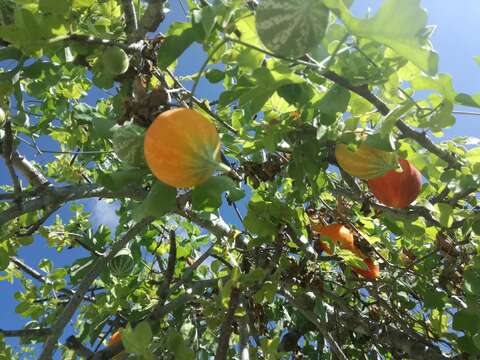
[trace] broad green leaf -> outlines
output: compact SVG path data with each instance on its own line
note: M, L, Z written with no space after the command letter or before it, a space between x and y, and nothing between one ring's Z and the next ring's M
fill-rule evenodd
M204 183L196 187L192 191L192 205L195 210L202 210L210 212L214 211L220 207L222 203L222 193L228 191L229 197L233 201L239 200L244 196L244 192L237 187L233 180L225 176L213 176Z
M478 94L471 95L463 93L461 93L457 95L455 99L456 103L466 106L478 108L480 108L480 93Z
M457 94L454 89L451 76L448 74L439 74L433 78L421 75L413 79L411 82L412 87L417 90L434 90L445 96L446 99L453 103Z
M39 3L39 7L42 12L62 15L66 15L69 11L72 4L72 0L64 0L60 1L56 0L40 0Z
M95 4L95 0L73 0L73 8L77 8L90 7L94 5Z
M321 119L322 124L328 125L332 123L336 120L337 113L344 113L347 109L350 98L350 92L342 86L336 84L329 89L329 90L315 105L316 109L323 115Z
M332 10L336 12L341 19L354 35L368 38L388 46L429 74L433 75L437 72L438 62L438 54L421 42L419 35L425 28L427 20L427 15L425 10L421 8L419 0L385 0L379 10L373 17L366 19L359 19L352 16L350 12L344 4L342 0L324 0L324 4Z
M199 24L203 27L205 37L209 36L215 25L216 15L214 6L206 6L199 9L193 10L193 20L195 24Z
M428 123L422 124L419 125L422 126L429 127L432 131L436 132L440 132L444 129L448 128L454 125L456 121L455 117L452 115L453 109L453 104L449 101L445 100L440 103L437 107L437 109L434 114L430 118Z
M5 270L8 266L10 261L8 252L2 247L0 247L0 271Z
M149 172L145 169L135 168L126 168L110 173L100 173L98 177L98 182L113 191L119 191L123 189L127 186L131 184L137 185L141 183L141 179L146 176Z
M143 218L149 216L153 216L158 218L175 209L177 205L176 202L176 189L158 181L156 181L153 185L145 200L135 208L133 218L138 221Z
M265 46L275 53L286 57L297 58L304 55L318 45L323 37L328 23L328 11L318 0L263 0L259 5L256 12L256 28L259 36Z
M124 347L127 352L142 355L143 358L147 360L153 360L153 356L148 348L152 339L152 333L148 322L144 321L139 324L133 330L129 325L125 329L121 329L121 339Z
M379 123L378 128L379 128L378 133L385 137L389 136L395 126L396 121L408 112L415 104L413 101L408 101L403 104L399 105L390 111L390 113Z
M466 156L467 160L472 164L474 165L480 163L480 147L479 147L469 150Z
M465 271L464 276L464 284L465 290L469 293L476 295L480 295L480 270L477 268L470 267Z
M440 223L443 227L447 228L452 225L453 221L454 220L452 216L453 212L453 207L446 203L437 203L436 206L439 212L439 221Z
M166 68L176 61L187 48L194 42L199 39L199 33L188 23L178 22L173 24L172 24L167 34L165 40L159 48L157 55L158 66L163 69Z
M251 78L250 76L248 85L239 84L237 89L240 94L239 99L241 106L249 106L252 114L259 112L268 100L275 92L279 88L285 84L300 83L305 82L302 78L292 73L282 73L264 68L259 68L252 73Z
M191 349L186 346L185 341L180 333L176 332L172 332L168 334L167 341L167 346L170 351L174 354L176 359L193 360L195 359L195 354Z
M452 326L455 330L462 331L467 331L471 333L474 333L479 330L480 326L480 317L474 312L470 311L467 309L463 309L455 313L453 320Z

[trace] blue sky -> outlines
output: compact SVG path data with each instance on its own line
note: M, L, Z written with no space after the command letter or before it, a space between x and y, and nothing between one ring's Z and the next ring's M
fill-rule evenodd
M421 4L429 10L429 23L437 25L437 29L431 38L435 48L440 54L440 72L450 73L453 78L455 89L459 92L480 93L480 67L474 62L473 57L480 54L480 44L477 40L480 29L480 8L478 0L459 0L455 1L435 0L423 0ZM71 263L73 259L84 255L83 250L72 250L59 254L54 250L48 248L43 238L37 238L32 245L22 248L19 252L19 256L32 266L37 268L39 261L43 258L48 258L52 260L55 266L62 266ZM14 292L20 288L17 281L13 286L5 282L0 282L0 306L2 310L0 314L0 328L13 329L20 328L26 321L15 313L15 304L12 300ZM95 228L100 223L114 227L116 223L115 206L94 200L84 201L86 206L92 213L91 221ZM457 115L457 124L446 132L447 137L466 135L480 137L480 116ZM205 58L200 46L195 45L188 49L180 61L176 73L180 75L186 75L197 71ZM374 11L383 2L379 0L356 0L352 10L357 17L366 15L369 7ZM160 31L165 32L172 21L184 20L183 12L179 5L179 0L170 0L172 12L167 15L167 19L161 26ZM203 79L197 91L198 96L215 99L219 90ZM0 162L0 184L11 184L3 162ZM222 211L227 221L237 224L238 222L233 213L228 207L223 207ZM37 155L29 148L21 144L19 151L31 159L35 159ZM58 212L64 220L68 219L70 213L67 205ZM97 97L105 94L98 92L93 92L88 99L90 103L94 104ZM42 147L52 149L59 149L49 141L42 141ZM464 109L458 106L457 110L475 111L475 109ZM51 224L52 218L46 224Z

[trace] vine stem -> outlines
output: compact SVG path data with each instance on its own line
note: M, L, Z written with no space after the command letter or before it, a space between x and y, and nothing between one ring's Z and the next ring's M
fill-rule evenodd
M207 58L203 63L197 75L191 90L190 95L190 107L194 106L193 105L195 93L198 86L203 73L205 70L208 64L217 51L225 44L227 40L226 39L222 39L213 49L209 54Z

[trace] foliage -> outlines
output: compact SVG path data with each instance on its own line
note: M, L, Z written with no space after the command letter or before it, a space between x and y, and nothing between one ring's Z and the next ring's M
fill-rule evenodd
M480 107L480 94L457 93L448 74L437 74L438 56L429 40L432 29L418 0L385 0L376 14L364 20L350 13L351 0L278 0L246 1L242 0L188 1L188 20L171 23L164 35L157 31L174 2L114 0L5 0L0 2L0 107L7 115L0 132L1 152L6 166L0 196L0 280L22 286L15 294L16 312L30 323L0 330L0 358L15 359L35 352L35 358L50 359L54 350L66 360L89 355L111 357L122 353L136 359L250 358L255 359L307 358L346 359L370 358L403 359L476 358L480 352L480 200L480 139L467 135L442 141L445 129L455 126L456 105ZM142 159L144 133L157 117L190 108L209 125L216 138L208 143L208 169L201 182L164 184L152 174ZM354 151L359 145L358 134L368 134L367 145L382 151L387 159L405 159L420 172L411 205L398 209L370 191L364 175L341 170L335 156L336 143ZM166 145L185 166L203 147L189 147L204 128L177 123L177 130L154 132L151 146ZM119 225L92 227L87 199L115 199ZM60 267L48 259L30 265L19 257L34 241L59 252L68 264ZM346 248L329 234L318 234L317 225L342 224L354 242ZM176 75L177 63L191 59L190 48L203 48L205 62L182 77ZM122 57L118 69L108 69L110 48ZM200 93L205 80L219 91L216 98ZM10 346L10 337L21 337L21 351L15 355ZM121 328L122 341L107 347L107 339ZM81 255L74 259L69 249L76 247ZM220 158L226 167L216 173Z

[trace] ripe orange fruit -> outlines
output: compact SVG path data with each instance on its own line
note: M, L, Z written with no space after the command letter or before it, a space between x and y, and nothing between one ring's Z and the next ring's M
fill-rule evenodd
M361 275L365 278L372 280L373 280L379 277L380 271L378 264L375 264L372 259L368 258L363 259L363 261L366 265L367 265L368 269L365 269L353 266L352 270Z
M121 341L121 335L120 331L115 331L109 339L108 342L108 347L111 347ZM112 357L112 359L117 360L121 359L123 357L124 351L123 351Z
M173 187L189 188L205 182L219 166L220 152L220 141L218 133L214 125L202 115L195 110L183 108L178 108L161 113L150 126L145 134L144 145L144 152L146 161L153 174L161 181Z
M356 151L351 151L347 145L339 143L335 148L335 154L338 165L346 172L351 175L363 179L369 179L381 176L391 170L395 169L398 165L395 152L387 152L370 146L363 143L359 145Z
M352 270L366 278L372 280L376 279L380 273L379 267L372 259L368 258L355 246L352 232L348 228L341 224L332 224L325 226L321 224L312 225L312 230L322 236L328 236L337 245L344 249L349 250L353 253L362 258L368 269L365 269L353 266ZM330 255L333 255L333 251L327 243L321 240L318 245L324 251Z
M416 199L421 189L421 174L414 166L404 159L400 159L399 162L403 172L398 172L394 170L389 171L385 175L372 179L368 180L368 186L370 190L381 203L393 208L406 208Z
M357 251L354 243L353 235L348 228L341 224L332 224L325 226L320 224L312 225L312 230L316 232L322 236L328 236L335 244L340 246L343 249L351 250L353 252ZM327 243L323 241L319 241L320 248L326 252L330 255L333 255L333 251Z

